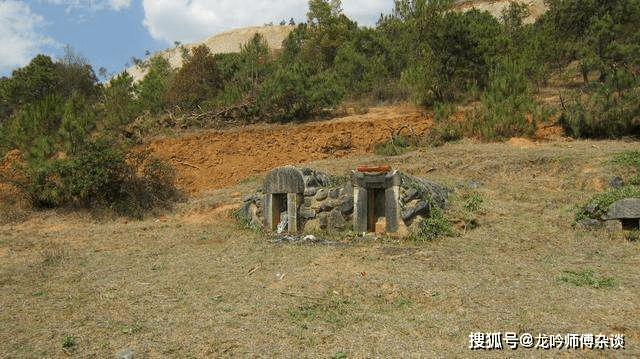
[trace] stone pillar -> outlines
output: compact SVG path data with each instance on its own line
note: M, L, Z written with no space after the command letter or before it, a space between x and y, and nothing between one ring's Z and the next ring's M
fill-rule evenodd
M290 233L297 233L298 227L298 220L297 216L299 204L300 200L298 194L294 193L287 193L287 209L288 231Z
M399 202L399 195L400 185L394 185L390 187L385 189L385 207L386 227L386 231L393 233L399 230L400 211Z
M268 193L264 195L263 214L265 223L264 224L265 228L269 230L274 230L279 223L274 223L274 214L280 209L276 208L278 206L277 201L274 200L274 193Z
M353 211L354 231L356 232L367 232L367 213L368 191L364 188L357 185L354 185L353 189L354 193L354 213Z

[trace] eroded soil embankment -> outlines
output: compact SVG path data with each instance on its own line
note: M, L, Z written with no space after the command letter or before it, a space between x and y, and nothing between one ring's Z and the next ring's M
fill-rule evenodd
M303 163L318 159L342 157L372 151L375 144L390 138L392 131L407 125L403 133L414 132L418 134L424 133L432 121L432 116L408 105L373 108L366 114L355 115L324 121L301 124L270 125L260 124L220 131L205 131L176 138L160 138L151 141L148 145L150 151L161 158L170 162L177 168L177 185L191 194L196 194L204 190L216 189L231 185L242 179L281 165Z

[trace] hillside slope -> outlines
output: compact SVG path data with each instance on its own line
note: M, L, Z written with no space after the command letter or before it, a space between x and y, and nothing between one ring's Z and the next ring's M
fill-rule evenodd
M544 3L544 0L464 0L459 0L455 2L454 7L456 10L465 11L474 8L484 11L488 11L494 16L499 18L504 10L508 8L511 2L526 4L529 11L529 15L525 20L526 23L532 23L541 15L549 9Z
M233 29L209 36L199 41L167 49L154 54L151 56L160 56L167 59L172 68L178 68L182 66L184 50L190 50L203 44L209 47L211 53L228 53L239 52L242 46L245 44L257 33L263 36L267 42L271 50L278 50L282 48L282 42L296 26L292 25L270 25L268 26L256 26ZM147 71L146 66L133 66L126 70L134 79L135 83L143 79Z

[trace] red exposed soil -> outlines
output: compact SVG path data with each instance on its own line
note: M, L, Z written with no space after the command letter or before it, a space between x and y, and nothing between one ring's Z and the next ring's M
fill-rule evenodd
M319 159L336 158L369 152L373 150L374 145L390 138L391 133L406 125L411 127L403 129L408 133L411 129L418 135L424 133L432 122L432 116L408 105L372 108L367 114L355 115L324 121L299 124L260 124L219 131L206 131L177 138L163 138L152 140L148 145L149 150L162 159L170 161L177 169L177 185L193 195L203 190L222 188L231 185L242 179L281 165L303 163Z

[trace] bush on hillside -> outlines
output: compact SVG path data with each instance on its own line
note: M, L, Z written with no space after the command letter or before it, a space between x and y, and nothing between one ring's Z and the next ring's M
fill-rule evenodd
M86 142L83 148L70 155L65 155L57 158L34 160L29 161L27 170L29 182L24 185L31 197L33 205L38 208L49 208L63 206L72 206L88 208L108 207L120 214L136 217L141 217L143 213L153 208L167 206L180 196L173 184L175 174L170 166L150 157L148 153L128 153L114 145L104 141Z
M571 92L568 98L563 101L564 106L562 115L559 121L568 136L579 138L617 138L628 136L640 138L640 87L619 94L613 89L605 84L597 87L597 90L590 94L584 94L580 92Z

